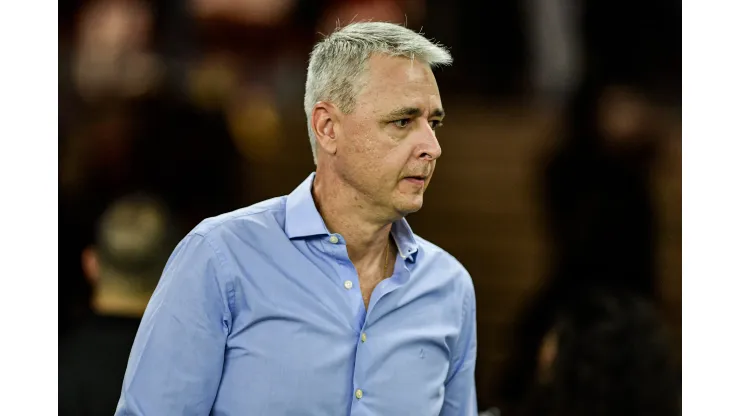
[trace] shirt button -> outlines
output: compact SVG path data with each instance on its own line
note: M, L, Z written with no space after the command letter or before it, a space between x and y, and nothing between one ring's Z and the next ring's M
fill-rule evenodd
M355 392L355 396L357 399L361 399L363 396L363 391L361 389L357 389Z
M366 333L362 333L361 336L361 341L364 343L365 342L367 338Z
M334 244L338 243L339 239L334 235L332 235L329 239L329 241L333 244Z
M344 287L349 290L350 289L352 289L353 285L353 284L350 280L346 280L344 283Z

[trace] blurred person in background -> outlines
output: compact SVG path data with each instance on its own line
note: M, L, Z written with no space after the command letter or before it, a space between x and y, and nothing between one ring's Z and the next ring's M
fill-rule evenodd
M304 103L316 170L290 194L205 220L184 238L173 253L144 316L133 347L116 415L184 414L242 414L477 415L474 373L477 352L475 295L470 275L454 257L413 233L404 216L420 209L441 150L435 131L445 116L432 68L451 63L452 58L443 47L406 28L389 23L355 23L338 30L316 45L310 57Z
M626 292L658 303L658 279L656 267L656 219L653 206L650 173L659 142L649 102L644 91L635 84L627 82L589 80L573 97L568 115L561 127L558 147L548 156L543 175L545 213L549 230L552 263L543 284L518 319L515 342L503 376L501 397L507 402L519 403L536 376L536 358L541 344L545 341L557 310L576 300L573 294L593 287Z
M545 214L548 220L553 256L553 280L564 282L573 279L575 285L592 282L592 271L599 270L599 278L610 285L623 287L650 298L656 298L656 219L650 177L660 139L646 92L637 85L626 82L586 83L575 97L562 129L562 138L559 146L547 159L543 176Z
M75 48L72 53L71 74L77 93L86 101L99 101L104 98L117 97L136 97L148 93L161 82L162 68L161 57L153 51L153 41L154 19L152 7L146 2L138 0L102 0L89 3L81 10L76 38Z
M240 155L236 141L222 105L204 106L186 87L194 49L192 19L188 14L187 2L176 0L156 2L133 0L103 0L80 3L74 30L66 50L60 50L60 129L59 142L60 234L65 236L65 244L60 249L60 338L66 337L89 313L90 288L79 261L79 253L94 240L94 222L111 202L131 191L143 189L155 194L174 210L188 230L204 218L250 203L249 166Z
M190 31L175 31L181 27L188 27L187 19L178 15L183 11L171 1L165 2L167 7L143 0L101 0L86 4L81 11L71 67L71 80L80 105L74 131L68 133L68 143L63 147L61 180L65 195L70 199L86 198L112 200L111 195L127 189L152 189L171 206L188 212L193 226L204 217L240 206L243 200L235 196L244 192L239 155L222 106L204 106L188 93L183 74L188 66L178 49L167 42L174 31L181 35L180 44L189 39ZM200 198L193 198L188 191L194 186L202 187Z
M569 302L563 302L555 314L555 318L538 350L536 377L519 408L510 414L528 416L567 416L615 415L674 416L680 414L680 396L681 386L678 362L673 354L666 327L654 303L642 296L627 291L610 289L606 290L590 289L574 294Z
M59 410L61 415L79 416L109 415L114 412L118 398L129 352L146 306L154 290L171 251L179 238L172 219L164 206L153 198L140 194L120 198L106 210L98 222L96 243L82 253L83 269L93 288L92 307L93 315L61 345L59 357L60 364L59 385Z
M557 114L568 101L573 91L579 83L583 68L583 41L580 20L583 6L579 0L525 0L525 9L527 36L529 46L530 72L530 81L535 100L547 110L553 111Z

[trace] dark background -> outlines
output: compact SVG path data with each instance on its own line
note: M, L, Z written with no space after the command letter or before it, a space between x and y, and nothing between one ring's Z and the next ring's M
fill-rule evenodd
M675 347L680 353L681 303L681 36L680 1L652 0L611 2L555 1L573 16L562 29L575 34L571 44L581 49L581 59L563 58L577 69L563 76L564 84L542 85L534 76L537 66L533 19L543 2L510 0L478 2L432 0L384 1L223 1L225 13L207 12L216 2L171 0L134 2L125 0L60 1L59 65L60 335L62 339L88 315L90 290L81 272L80 253L93 239L93 224L108 203L127 192L146 189L165 198L186 230L207 217L290 192L313 168L302 106L306 67L311 46L340 22L369 19L398 21L450 47L455 64L436 73L448 117L438 135L444 151L422 210L408 218L416 233L445 248L465 265L473 277L477 291L479 351L477 374L481 410L499 402L501 379L523 310L558 272L559 247L578 247L612 272L604 273L654 297L676 337ZM612 157L605 163L577 133L595 122L597 97L580 106L573 104L583 94L614 85L627 86L645 97L650 127L639 138L649 146L649 156ZM579 243L571 235L579 228L604 230ZM539 47L554 54L552 44Z

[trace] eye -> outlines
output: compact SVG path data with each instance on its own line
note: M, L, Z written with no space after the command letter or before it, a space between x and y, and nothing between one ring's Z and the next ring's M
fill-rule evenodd
M404 128L410 124L410 119L408 118L405 119L397 120L393 122L394 125L399 128Z
M431 128L434 130L435 130L443 125L441 121L442 120L431 120L430 123Z

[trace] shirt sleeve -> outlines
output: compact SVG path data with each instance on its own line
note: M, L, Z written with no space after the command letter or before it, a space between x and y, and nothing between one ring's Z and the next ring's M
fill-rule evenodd
M444 403L440 416L478 416L475 380L475 370L477 354L476 313L475 295L471 284L463 301L463 317L462 328L453 353L453 371L446 381Z
M231 324L231 316L229 304L231 286L227 283L223 260L206 237L191 233L177 246L166 265L159 283L148 305L137 333L130 356L115 416L164 415L209 415L218 390L222 372L226 340Z

